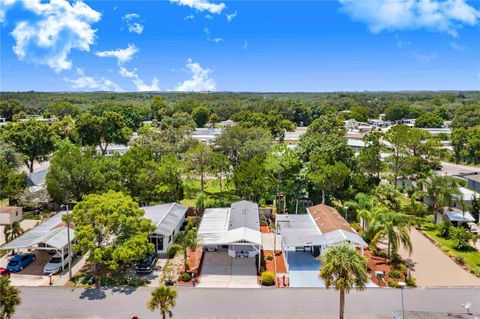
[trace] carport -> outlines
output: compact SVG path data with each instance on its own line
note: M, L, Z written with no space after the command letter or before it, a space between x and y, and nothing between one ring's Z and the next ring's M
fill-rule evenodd
M9 250L22 249L39 250L54 251L62 255L62 264L64 264L64 256L68 246L68 239L69 235L72 243L75 236L73 228L69 228L62 222L62 216L68 212L63 211L58 213L31 230L28 231L17 238L0 247L0 250Z

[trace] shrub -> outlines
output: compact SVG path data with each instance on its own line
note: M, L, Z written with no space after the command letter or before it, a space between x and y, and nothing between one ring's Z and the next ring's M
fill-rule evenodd
M444 237L442 238L447 238L450 236L451 224L448 222L442 221L436 226L439 236Z
M265 257L265 259L270 261L273 260L273 255L271 254L267 254Z
M405 274L407 271L407 266L405 264L401 263L395 266L395 269L399 272Z
M352 223L351 226L354 230L358 232L362 231L362 227L361 226L359 223Z
M183 282L189 282L192 278L191 274L187 272L185 272L180 275L180 280Z
M478 277L480 277L480 267L475 267L471 269L471 273Z
M104 277L100 278L99 283L100 286L109 287L120 287L118 286L136 287L145 286L149 281L144 278L140 277L138 277L126 274L122 274L118 275L108 275Z
M407 286L412 287L416 287L416 280L414 278L410 277L409 277L405 279L405 282Z
M463 256L459 255L460 256L455 256L456 261L460 264L463 265L465 264L465 260Z
M271 286L275 284L275 277L273 273L268 271L266 271L261 274L261 284L265 286Z
M389 277L397 279L400 278L400 272L397 270L393 269L389 271L388 275Z
M453 243L453 247L457 250L465 250L472 246L470 246L470 241L473 237L473 234L469 231L463 228L453 228L450 232L450 237Z
M392 280L388 280L387 283L388 286L392 288L398 288L400 287L398 281Z
M177 245L172 245L168 247L167 252L166 251L167 258L171 258L175 257L176 253L177 253L178 247Z

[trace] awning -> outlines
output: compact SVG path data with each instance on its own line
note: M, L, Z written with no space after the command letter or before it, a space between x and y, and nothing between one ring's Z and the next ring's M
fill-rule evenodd
M233 230L227 231L223 233L209 234L199 234L199 238L203 246L204 245L227 245L229 244L245 242L257 245L261 245L261 233L258 231L250 229L251 228L242 227Z
M325 240L327 244L328 245L332 245L339 244L343 242L347 241L351 243L362 247L366 247L368 246L366 242L358 235L354 233L339 229L340 230L336 230L326 233L322 234L322 236Z
M28 231L17 238L0 247L0 250L21 249L34 249L45 245L49 248L56 249L60 249L65 248L68 244L68 239L67 228L62 221L62 216L67 212L60 212L33 229ZM70 228L70 239L73 240L75 236L74 230Z

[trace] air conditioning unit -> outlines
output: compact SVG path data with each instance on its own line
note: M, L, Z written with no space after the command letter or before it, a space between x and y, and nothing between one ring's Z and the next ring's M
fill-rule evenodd
M375 277L379 280L380 280L384 279L385 275L383 271L375 271Z

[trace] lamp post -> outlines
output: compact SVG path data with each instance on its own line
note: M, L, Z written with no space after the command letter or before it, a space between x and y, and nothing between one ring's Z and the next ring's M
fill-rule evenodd
M405 315L404 302L404 295L403 291L405 286L406 286L406 283L404 282L399 282L399 284L401 292L402 311L402 319L405 319Z

